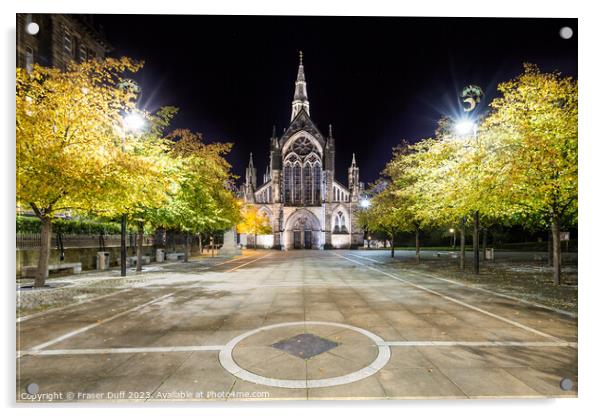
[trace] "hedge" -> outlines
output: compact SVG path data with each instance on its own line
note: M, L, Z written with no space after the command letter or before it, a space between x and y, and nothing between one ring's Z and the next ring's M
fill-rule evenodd
M55 219L53 223L53 232L67 234L120 234L120 224L113 222L105 222L86 219L73 219L69 220L65 219ZM17 215L16 220L16 232L24 234L31 233L35 234L41 231L41 221L36 217Z

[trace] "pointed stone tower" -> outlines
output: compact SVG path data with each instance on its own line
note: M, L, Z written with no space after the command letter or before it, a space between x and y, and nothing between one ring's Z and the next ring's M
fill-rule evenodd
M257 187L257 170L254 166L253 161L253 155L251 152L248 166L245 173L244 196L245 202L250 203L254 203L255 201L254 193Z
M348 188L351 194L350 197L351 202L359 202L360 187L359 174L359 169L357 165L355 157L355 153L353 153L351 165L348 169Z
M291 122L295 117L303 108L309 117L310 114L308 97L304 71L303 60L303 54L301 50L299 53L299 65L298 70L297 79L295 83L295 91L292 105Z

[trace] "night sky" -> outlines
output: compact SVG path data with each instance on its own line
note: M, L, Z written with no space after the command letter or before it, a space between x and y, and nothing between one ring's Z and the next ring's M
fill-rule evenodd
M180 110L171 126L201 132L208 141L228 141L235 144L229 159L237 175L243 176L249 152L253 152L259 179L263 175L267 161L269 140L274 124L279 135L289 122L298 62L298 51L303 50L311 117L325 135L332 123L337 149L336 167L338 179L346 184L346 170L355 151L362 181L373 182L390 157L392 148L402 139L413 141L432 136L438 119L444 115L460 115L459 93L466 84L478 84L486 91L483 107L496 95L496 84L520 74L523 62L537 63L544 71L558 70L567 75L577 76L577 19L504 19L321 17L223 16L97 15L94 20L103 26L108 40L114 47L113 56L127 56L145 61L145 67L136 77L143 90L140 106L151 112L165 105L177 106ZM570 25L575 34L571 40L561 39L558 29Z

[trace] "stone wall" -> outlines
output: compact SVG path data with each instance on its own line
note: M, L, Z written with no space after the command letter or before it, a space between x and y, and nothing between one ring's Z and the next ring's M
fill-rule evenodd
M82 262L82 270L95 270L96 267L98 247L81 247L77 248L64 248L64 263ZM39 255L39 249L16 249L16 275L20 277L22 267L31 266L37 266ZM104 250L110 253L110 266L117 266L120 255L120 246L106 247ZM145 245L143 248L143 256L151 256L151 261L155 261L156 246L152 245ZM52 248L50 254L49 264L55 264L60 263L60 249ZM195 239L191 239L191 251L192 255L199 252L199 247ZM128 247L128 257L136 255L136 247ZM184 252L186 246L179 244L175 246L175 252ZM174 251L173 246L165 248L166 252L170 252Z
M351 241L351 236L348 234L332 234L331 237L332 244L332 248L339 249L346 249L350 247Z

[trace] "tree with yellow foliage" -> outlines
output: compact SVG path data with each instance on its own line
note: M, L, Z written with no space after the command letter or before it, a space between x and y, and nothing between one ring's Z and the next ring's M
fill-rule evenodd
M225 156L233 146L228 143L205 143L201 134L184 129L176 129L168 135L169 147L168 154L178 166L172 177L175 181L168 191L167 201L158 208L148 212L150 222L157 226L180 230L186 234L185 262L188 260L190 234L212 233L229 229L240 220L240 211L233 190L233 177L230 164L226 161Z
M500 84L497 89L503 94L491 103L492 110L481 126L483 141L496 151L495 170L498 178L504 185L495 188L498 201L502 202L508 216L516 223L532 224L537 222L551 230L553 245L553 278L555 284L561 284L560 227L577 224L578 170L578 92L577 81L570 77L563 77L558 72L542 73L536 65L526 64L524 72L514 79Z
M553 278L555 284L560 284L560 227L577 223L577 115L577 82L569 77L563 77L558 73L542 73L536 66L527 64L524 72L514 79L498 85L501 96L493 100L490 113L483 118L476 135L460 136L451 128L439 128L434 139L425 139L411 146L411 152L396 155L387 167L397 192L413 201L413 210L423 221L437 225L451 225L460 219L462 240L461 267L464 262L464 220L477 211L490 222L512 223L531 228L537 224L551 229L553 241ZM388 216L398 215L392 209ZM399 180L409 176L411 181Z
M135 93L121 87L127 72L136 72L142 65L124 57L120 59L92 60L79 64L71 64L66 71L36 65L28 72L20 67L16 71L16 195L18 206L32 209L42 222L42 239L35 287L43 286L48 274L48 264L53 220L57 214L66 212L79 213L93 212L105 216L118 215L123 207L154 202L162 197L161 192L154 192L156 183L161 187L162 170L153 163L155 159L121 151L123 134L119 131L123 115L133 111L135 103Z
M258 208L252 205L247 205L242 210L242 219L237 226L237 232L242 233L249 234L254 236L254 248L257 248L257 234L268 234L272 233L272 228L269 222L269 218L263 213L259 212Z

